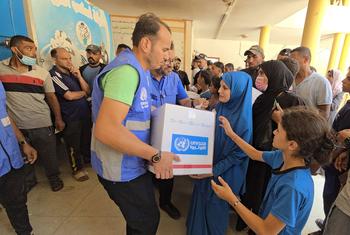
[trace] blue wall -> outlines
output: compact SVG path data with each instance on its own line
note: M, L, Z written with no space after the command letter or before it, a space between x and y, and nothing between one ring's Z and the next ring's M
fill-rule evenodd
M24 35L28 35L25 17L24 7L23 2L25 0L0 0L0 13L2 21L0 25L0 43L5 39L17 34ZM11 56L10 50L6 48L1 44L0 49L0 61Z

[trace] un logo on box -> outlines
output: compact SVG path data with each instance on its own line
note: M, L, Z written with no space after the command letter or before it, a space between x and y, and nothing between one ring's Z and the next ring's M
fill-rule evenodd
M175 153L176 154L199 155L203 155L204 156L208 155L208 137L194 136L186 135L172 134L172 139L171 152Z

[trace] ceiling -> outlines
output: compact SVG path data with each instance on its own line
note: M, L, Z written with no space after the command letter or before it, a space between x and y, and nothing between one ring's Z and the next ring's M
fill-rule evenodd
M194 38L214 38L222 17L227 10L227 6L223 0L91 0L90 2L112 14L121 15L138 16L146 12L153 12L161 18L174 19L182 19L193 20L194 32ZM244 40L254 41L258 40L260 27L268 24L275 25L307 6L308 0L236 0L235 4L227 21L217 39L230 40L238 40L242 39L242 35L245 35ZM270 41L274 43L287 44L298 44L302 34L302 29L292 29L277 27L273 27L271 33Z

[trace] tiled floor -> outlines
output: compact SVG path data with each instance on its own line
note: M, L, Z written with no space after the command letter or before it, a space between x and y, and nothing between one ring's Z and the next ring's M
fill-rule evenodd
M104 190L98 182L96 176L91 168L88 168L90 180L81 183L77 182L70 176L70 172L67 164L61 165L62 177L65 183L64 189L58 192L51 192L48 183L39 168L37 174L39 177L39 184L28 194L28 204L31 222L36 235L94 235L125 234L125 223L121 214L118 209L107 196ZM178 207L183 215L181 219L176 221L169 218L165 213L161 212L161 219L157 234L162 235L184 235L186 216L192 190L191 181L190 177L177 177L175 181L175 185L173 194L174 202ZM322 191L324 180L321 176L314 178L315 182L315 201L310 218L302 234L306 234L316 230L314 222L315 218L322 217ZM4 211L0 211L0 235L10 235L15 234L13 231ZM231 217L231 225L227 234L246 234L243 232L239 233L234 231L233 226L235 219L234 213Z

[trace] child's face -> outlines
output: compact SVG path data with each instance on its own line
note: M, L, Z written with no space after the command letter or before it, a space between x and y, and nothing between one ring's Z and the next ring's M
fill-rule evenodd
M280 122L278 124L278 128L274 130L273 135L274 133L273 144L272 142L273 147L277 148L281 150L286 150L288 147L288 141L287 137L286 132L283 128Z

